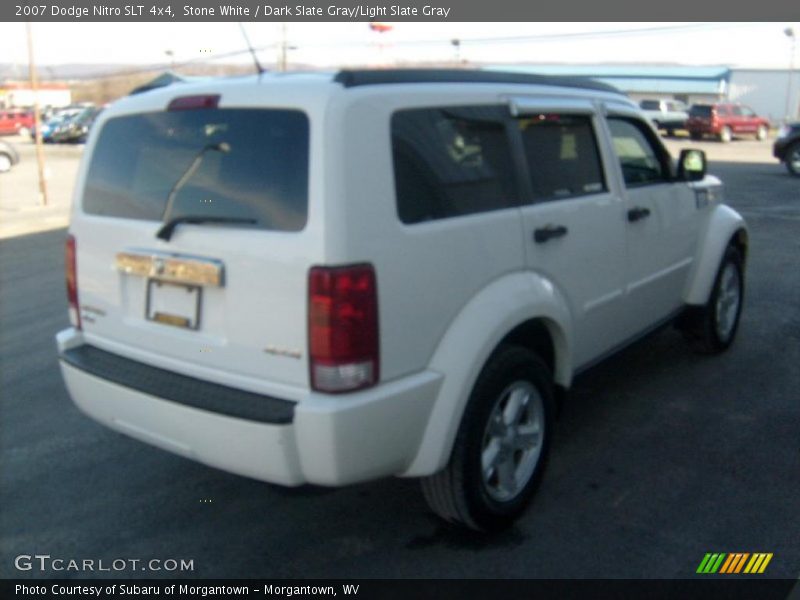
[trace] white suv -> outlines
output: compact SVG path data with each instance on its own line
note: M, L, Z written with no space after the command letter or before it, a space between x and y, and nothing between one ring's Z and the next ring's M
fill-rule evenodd
M423 492L433 510L447 520L485 531L506 525L521 513L541 478L553 429L554 405L578 372L664 323L677 322L698 349L723 351L735 336L743 299L747 229L740 215L722 203L721 182L705 173L705 155L684 150L676 167L640 109L613 88L586 80L472 71L391 70L277 75L172 86L121 100L102 114L90 137L78 178L67 248L67 284L72 327L57 334L62 373L71 396L84 412L109 427L164 449L234 473L289 486L307 483L336 486L392 475L423 478Z

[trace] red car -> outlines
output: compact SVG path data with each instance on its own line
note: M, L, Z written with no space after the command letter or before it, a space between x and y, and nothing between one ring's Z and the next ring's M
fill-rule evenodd
M769 129L769 120L759 116L750 108L741 104L725 103L716 103L712 104L696 104L691 106L686 126L693 140L701 139L705 135L713 135L723 142L728 142L736 135L744 134L755 135L756 139L761 140L766 139Z
M4 110L0 111L0 135L26 135L34 126L34 116L32 111L26 110Z

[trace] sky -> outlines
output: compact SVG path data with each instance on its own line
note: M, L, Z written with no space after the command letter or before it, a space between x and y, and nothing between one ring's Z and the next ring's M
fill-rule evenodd
M392 23L393 31L382 34L371 31L366 23L250 23L244 26L263 63L272 63L277 57L277 46L284 32L290 48L288 61L323 66L342 66L368 63L384 65L405 61L429 60L444 61L456 59L456 49L451 40L460 39L460 59L502 64L516 62L563 63L664 63L694 65L719 65L760 68L788 68L792 54L792 39L783 32L788 26L800 37L800 23L787 23ZM249 55L227 56L247 48L237 23L98 23L78 22L74 23L34 23L35 57L40 66L72 63L179 64L192 61L249 62ZM0 22L0 62L26 64L28 59L24 24ZM795 68L800 65L795 47Z

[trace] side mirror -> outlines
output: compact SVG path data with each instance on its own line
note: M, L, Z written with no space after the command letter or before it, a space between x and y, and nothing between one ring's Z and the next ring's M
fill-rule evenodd
M697 149L683 149L680 154L678 168L677 179L685 181L698 181L703 179L706 174L707 164L705 152Z

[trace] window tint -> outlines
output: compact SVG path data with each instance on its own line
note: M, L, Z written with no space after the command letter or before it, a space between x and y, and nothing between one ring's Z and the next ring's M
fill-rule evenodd
M403 223L413 223L506 208L518 205L512 162L504 120L507 110L500 107L481 107L433 108L403 110L394 114L391 121L392 146L398 215Z
M692 105L689 111L689 115L693 117L708 118L712 116L712 107L708 105Z
M741 106L743 107L740 107L741 113L743 116L748 117L755 117L756 113L751 109L745 106Z
M609 118L608 122L615 151L619 159L624 180L627 186L632 186L662 182L669 179L669 173L663 154L653 143L649 136L645 133L646 129L643 125L634 120L621 118Z
M255 227L296 232L305 226L307 210L309 123L305 114L294 110L206 109L138 114L110 119L103 127L91 160L83 201L84 210L92 214L134 219L161 220L170 194L175 194L171 216L218 216L256 219Z
M534 198L538 200L550 200L601 192L606 189L603 173L590 116L551 114L540 114L517 120L530 173Z
M731 110L733 115L736 116L740 116L744 114L742 108L738 106L734 106Z
M660 110L660 102L656 100L642 100L640 103L640 107L644 110Z

